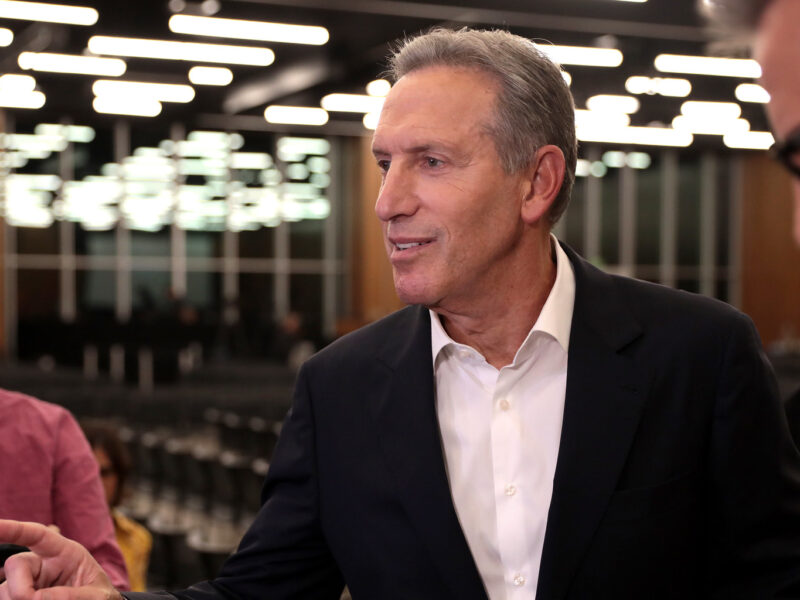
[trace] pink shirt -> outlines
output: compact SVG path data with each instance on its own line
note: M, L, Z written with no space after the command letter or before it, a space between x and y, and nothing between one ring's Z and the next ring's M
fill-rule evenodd
M58 526L61 534L82 544L101 565L117 588L128 589L128 578L122 555L116 543L113 525L93 454L78 424L66 409L25 395L0 389L0 517Z

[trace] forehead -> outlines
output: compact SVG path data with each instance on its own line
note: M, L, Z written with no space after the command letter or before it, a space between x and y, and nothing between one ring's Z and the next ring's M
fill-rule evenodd
M759 25L754 55L761 65L763 73L761 82L771 95L771 101L767 108L773 128L779 137L783 137L800 125L800 56L800 3L796 0L773 0L768 7Z
M479 70L436 66L416 70L402 77L393 87L385 101L373 139L373 147L381 147L397 137L442 137L448 139L482 130L490 121L498 88L498 84L492 76Z

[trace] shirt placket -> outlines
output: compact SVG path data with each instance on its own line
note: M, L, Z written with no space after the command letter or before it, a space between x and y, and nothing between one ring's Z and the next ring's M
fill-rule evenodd
M513 393L514 370L502 369L499 375L493 396L493 412L491 437L494 486L499 553L504 569L507 599L514 600L533 597L529 550L527 546L525 504L531 490L526 489L522 466L522 447L520 415L516 397Z

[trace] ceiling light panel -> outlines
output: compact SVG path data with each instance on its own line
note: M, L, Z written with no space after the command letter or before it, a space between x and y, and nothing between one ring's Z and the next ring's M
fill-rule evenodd
M595 112L602 112L632 114L638 111L640 107L640 101L633 96L601 94L593 96L587 99L586 104L589 110Z
M555 45L535 44L538 49L552 60L559 64L565 64L589 66L604 67L618 67L623 61L623 53L617 49Z
M52 53L21 52L18 58L18 64L24 70L105 76L120 76L126 72L126 64L123 60L116 58L98 57Z
M123 98L111 96L98 96L94 98L93 105L94 110L99 113L129 115L133 116L156 117L161 111L162 105L158 100L150 98Z
M737 86L735 90L735 95L737 99L743 102L760 103L768 103L770 100L770 95L761 85L750 83L742 83Z
M289 124L319 126L324 125L328 120L328 112L321 108L278 105L271 105L266 108L264 114L266 122L277 124Z
M691 93L692 87L689 80L681 78L669 78L638 76L631 76L626 80L625 87L628 92L632 94L660 95L671 97L686 97Z
M169 29L175 33L274 42L314 45L322 45L328 42L329 34L327 29L323 27L286 24L190 15L173 15L169 20Z
M0 47L7 47L13 42L14 36L12 31L6 28L0 28Z
M195 66L190 69L188 73L188 77L191 83L198 85L224 86L231 83L233 79L233 74L231 70L224 67Z
M122 98L130 98L137 97L150 98L160 101L183 103L190 102L195 96L194 90L191 86L183 84L170 84L113 80L96 80L91 88L96 96L110 96Z
M328 111L348 112L367 113L380 112L385 98L366 95L354 94L333 93L327 95L322 98L321 103L322 108Z
M684 55L660 54L655 59L654 63L657 70L664 72L747 78L759 78L761 74L761 67L755 60Z
M157 40L151 39L104 36L94 36L89 39L88 46L90 51L98 54L196 62L205 62L260 66L267 66L274 62L274 52L267 48Z
M0 18L16 19L34 21L58 23L88 26L93 25L97 22L99 14L97 10L91 7L62 5L37 2L28 2L16 0L0 0Z

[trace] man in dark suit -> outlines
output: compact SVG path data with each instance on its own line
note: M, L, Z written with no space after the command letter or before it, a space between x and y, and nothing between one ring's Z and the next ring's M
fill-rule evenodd
M261 511L219 577L173 595L192 600L227 598L337 598L346 582L355 599L753 598L800 597L800 458L790 440L773 379L751 322L732 308L712 300L602 273L555 240L549 231L566 206L574 174L576 147L571 97L559 71L527 40L502 32L436 31L407 41L392 60L396 82L384 105L372 147L384 179L376 205L399 296L411 306L345 337L311 358L299 372L294 402L266 480ZM0 540L28 544L34 552L11 558L0 600L30 597L32 590L61 585L64 599L120 598L81 547L33 524L0 522ZM135 600L161 596L125 594Z

